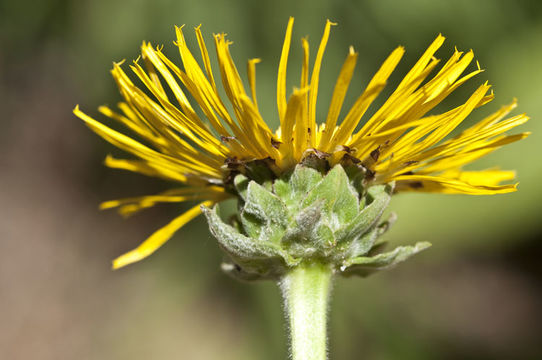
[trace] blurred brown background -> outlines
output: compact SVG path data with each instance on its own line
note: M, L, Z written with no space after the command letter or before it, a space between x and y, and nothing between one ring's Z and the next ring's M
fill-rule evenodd
M517 113L526 112L534 119L518 131L534 131L529 139L503 149L475 165L479 169L496 165L517 170L520 184L518 193L491 197L398 195L391 206L400 219L387 237L392 243L433 242L434 248L393 270L367 279L337 280L331 310L331 359L539 359L542 328L540 192L542 124L542 1L426 1L254 1L92 0L52 0L30 1L0 0L0 276L0 359L286 359L287 342L278 291L274 283L238 284L219 271L222 256L201 218L190 223L151 258L113 273L109 260L132 248L181 210L175 206L161 206L126 220L112 212L98 212L98 203L113 198L154 193L169 187L165 182L105 168L100 164L107 153L119 153L87 129L71 112L76 103L92 115L101 103L115 104L120 98L108 73L112 61L136 59L142 39L163 45L175 60L173 24L186 24L191 43L190 28L201 23L209 42L211 33L225 31L235 43L231 50L241 70L249 56L264 59L258 67L259 104L271 123L276 116L274 96L278 58L288 16L296 16L290 74L297 77L300 64L299 38L308 34L314 49L328 17L340 24L333 29L324 64L319 109L327 108L333 84L350 44L361 53L348 104L390 51L401 43L408 51L392 80L396 82L440 31L449 39L437 55L446 60L456 44L460 50L473 49L485 72L451 97L446 106L460 103L476 86L487 79L495 86L496 100L473 114L469 121L475 121L517 97L520 105Z

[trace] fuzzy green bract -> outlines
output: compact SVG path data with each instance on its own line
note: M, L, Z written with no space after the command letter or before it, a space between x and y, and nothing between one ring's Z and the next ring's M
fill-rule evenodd
M353 166L345 169L339 164L326 172L319 168L298 164L294 170L276 179L257 182L242 174L236 175L233 181L234 188L238 195L239 205L237 227L224 222L217 212L217 207L202 209L209 222L211 231L231 260L222 266L231 275L245 280L268 279L277 279L290 269L302 263L314 262L330 265L335 272L346 276L355 275L366 276L378 270L390 267L427 248L430 243L418 243L413 246L404 246L381 254L378 239L390 226L396 217L392 214L388 219L381 221L382 214L389 204L394 184L378 185L364 188L359 180L363 170Z

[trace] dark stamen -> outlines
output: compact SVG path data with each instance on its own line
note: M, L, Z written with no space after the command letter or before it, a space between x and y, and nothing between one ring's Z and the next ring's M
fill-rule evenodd
M279 149L279 148L282 143L282 142L279 141L274 139L275 138L271 138L271 144L275 149Z
M419 188L423 188L423 183L419 181L414 181L416 182L412 182L408 184L411 188L417 189Z
M234 136L225 136L221 135L220 138L222 142L226 143L230 141L234 140L237 138Z
M372 151L371 151L370 155L372 159L376 162L378 159L380 155L380 145L379 147Z

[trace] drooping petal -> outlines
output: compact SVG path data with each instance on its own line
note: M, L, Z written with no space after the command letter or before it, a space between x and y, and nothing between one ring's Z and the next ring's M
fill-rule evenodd
M204 187L190 187L178 189L171 189L156 195L150 195L105 201L100 205L100 209L104 210L119 207L119 213L126 217L130 216L144 209L152 207L159 203L178 203L192 200L211 199L216 201L228 198L230 195L224 192L224 188L215 186L208 186Z
M211 201L205 201L187 211L173 220L168 224L155 232L141 244L136 248L120 256L113 261L113 269L117 269L141 260L147 257L153 253L172 237L174 233L187 223L196 217L201 214L201 205L208 207L213 206L215 202Z

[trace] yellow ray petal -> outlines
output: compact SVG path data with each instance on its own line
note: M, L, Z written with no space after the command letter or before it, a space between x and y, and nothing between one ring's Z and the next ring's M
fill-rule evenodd
M233 106L234 112L241 131L241 136L240 141L252 152L244 155L247 159L252 158L264 158L272 155L271 139L272 133L268 126L263 120L252 100L246 94L242 81L236 68L228 48L230 43L226 41L223 35L215 36L217 43L217 49L221 73L223 80L224 87L229 98Z
M181 80L195 98L198 104L220 136L227 137L231 136L217 117L215 112L225 121L232 130L236 138L242 138L241 132L237 125L233 120L222 102L218 93L212 86L187 46L181 27L176 27L177 40L176 45L178 46L181 57L186 73L182 71L175 65L164 55L160 53L160 57L167 65ZM237 144L237 140L229 143L232 146ZM233 150L238 152L242 150L234 147ZM215 45L217 45L217 37L215 37ZM219 55L218 60L222 60Z
M317 144L315 142L316 136L316 105L318 92L320 69L321 69L322 61L329 37L331 27L337 24L327 20L323 35L318 49L311 77L308 110L309 111L308 118L308 131L310 146L313 147Z
M439 175L440 176L459 180L475 186L495 186L499 185L502 181L509 181L514 179L516 175L516 172L507 170L491 169L476 171L462 171L457 169L447 171Z
M183 202L191 200L199 200L204 199L223 200L231 195L226 194L223 187L211 186L206 186L204 187L192 187L176 189L171 189L156 195L150 195L105 201L100 205L100 209L103 210L119 207L118 212L123 216L128 217L144 209L152 207L159 203L174 203Z
M98 122L82 112L81 112L77 106L74 110L74 114L83 120L90 128L107 141L119 148L135 155L149 162L158 164L165 169L169 169L180 172L187 171L189 172L195 170L212 177L221 178L220 170L204 164L193 158L189 161L176 157L172 157L153 150L129 137L114 130Z
M423 130L419 132L411 131L407 136L416 133L418 135L413 138L409 137L409 139L415 139L416 143L411 143L399 142L393 145L388 151L389 153L394 152L396 156L396 161L409 160L412 155L419 153L423 150L429 148L439 142L458 126L474 109L488 91L489 85L484 84L477 89L464 105L458 108L456 112L451 113L452 115L445 122L441 123L428 124L429 128L425 127L425 135ZM420 141L417 140L427 134L427 136ZM433 125L441 125L435 128Z
M242 107L240 116L243 117L246 127L247 136L262 155L261 158L269 157L276 158L279 153L275 147L275 143L273 139L273 134L267 126L255 106L247 96L243 96L241 99Z
M171 73L165 65L160 59L156 52L150 43L143 43L142 50L143 58L146 59L153 64L164 78L169 86L184 112L189 117L194 121L198 122L198 125L203 126L189 102L186 96ZM163 92L162 98L165 98L165 92Z
M178 171L174 171L163 167L152 167L148 162L141 160L116 159L109 154L104 161L105 166L112 168L135 172L138 173L149 176L162 178L166 180L174 181L183 183L187 181L187 177L183 174Z
M153 65L149 58L145 56L143 56L143 49L147 43L143 42L142 47L142 54L141 58L143 61L146 71L149 75L155 87L160 90L162 94L165 94L165 91L160 80L160 78ZM137 63L137 60L134 62Z
M219 34L215 36L215 42L222 81L223 86L228 97L233 107L234 113L238 124L231 124L230 126L234 132L236 137L248 150L248 155L255 157L265 157L265 152L262 152L257 143L254 143L250 137L250 120L243 116L244 109L242 103L242 98L247 96L240 77L231 57L228 47L230 42L226 41L225 34Z
M252 100L257 110L258 108L256 92L256 67L255 69L256 64L260 63L262 59L256 58L248 61L247 70L249 83L251 91L252 99Z
M453 91L467 80L482 71L478 70L471 73L456 81L470 63L474 56L472 51L465 54L456 51L452 57L448 61L433 78L409 96L408 100L411 104L409 109L402 114L395 122L403 123L411 119L415 119L423 116L437 105Z
M209 207L214 205L215 201L205 201L190 209L170 222L170 223L155 232L147 239L135 249L124 254L117 258L113 262L113 269L117 269L141 260L145 258L153 253L172 237L174 233L187 223L196 217L201 213L201 206Z
M521 114L508 119L504 120L489 127L476 132L472 132L464 133L457 137L445 142L440 145L425 151L412 160L419 160L441 156L446 156L454 153L465 146L476 144L480 141L484 141L502 134L515 127L523 124L529 120L529 117L524 114ZM493 146L500 146L506 144L506 140L511 142L519 140L529 135L529 133L521 133L523 134L512 135L515 136L503 141L502 145L496 144ZM478 148L478 146L473 147Z
M526 138L531 133L523 133L509 136L503 136L491 141L482 141L473 145L457 151L456 153L451 152L450 155L434 158L428 157L428 163L418 162L404 168L395 170L395 174L411 171L416 169L416 173L426 174L439 172L453 168L459 168L489 154L504 145ZM423 168L421 170L417 170L419 168Z
M406 118L403 115L416 104L416 96L412 94L418 87L421 82L429 75L439 62L437 58L432 58L427 66L410 81L402 86L398 86L396 89L385 102L366 123L358 133L353 137L352 144L357 144L362 142L364 136L375 133L377 131L384 131L396 126L400 126L414 119ZM379 70L382 74L384 80L388 78L404 54L404 48L399 47L391 54ZM376 84L379 77L375 76L373 79Z
M304 89L294 91L287 105L287 109L284 120L284 127L281 127L281 132L280 137L282 144L280 149L283 157L286 159L285 167L287 168L292 165L297 154L301 153L303 151L301 145L304 138L304 134L300 132L299 134L294 134L294 125L296 125L296 133L297 131L297 124L303 123L302 122L304 106L306 99L306 95L309 91L309 87L305 87Z
M100 106L98 109L99 112L108 117L115 120L124 125L129 129L143 138L158 146L162 146L166 145L162 138L155 136L153 132L149 128L144 125L140 123L135 122L131 119L116 112L106 106Z
M144 118L141 114L137 109L133 108L131 104L127 102L120 102L116 105L122 112L122 114L131 120L135 124L136 124L145 130L148 130L151 135L156 139L162 142L162 138L161 133L151 122ZM169 145L164 143L159 145L166 147Z
M301 90L309 85L309 70L310 72L309 65L310 57L309 43L307 38L302 38L303 59L301 73L300 86Z
M349 52L337 79L333 93L325 125L325 131L323 131L322 137L318 144L318 148L323 151L328 151L330 147L328 143L332 136L349 86L352 78L358 57L358 53L354 51L354 47L350 47Z
M294 18L290 16L288 23L286 32L284 40L279 64L277 80L277 103L280 122L282 127L284 118L286 111L287 104L286 91L286 78L288 57L290 48Z
M451 194L485 195L489 195L507 193L516 191L517 184L496 186L488 185L473 185L461 180L447 178L439 176L413 175L404 175L395 178L397 186L397 191L410 191L433 192Z
M440 34L437 37L420 58L416 64L412 68L403 79L397 88L398 90L402 88L411 82L419 76L423 72L427 65L432 59L435 53L442 45L444 43L445 37Z
M329 144L329 149L332 149L340 145L347 145L347 141L351 136L352 133L363 116L373 101L381 92L385 85L384 83L379 83L367 88L358 98L348 113L343 121L335 132Z
M224 148L199 120L195 122L170 103L157 92L150 80L141 67L137 66L131 67L140 78L156 96L161 102L161 106L152 100L140 89L131 83L120 67L116 66L112 71L113 75L118 82L120 88L124 90L126 100L146 119L150 122L154 124L154 129L157 129L162 136L169 140L168 144L176 143L178 145L183 144L183 151L190 151L194 153L192 146L171 132L170 128L182 134L200 146L205 145L203 148L215 155L224 154Z
M207 49L201 31L201 23L199 26L195 28L198 43L203 60L207 75L211 84L211 85L215 91L216 92L218 92L214 78L211 66L211 64Z
M501 109L485 118L472 126L466 130L463 135L471 134L486 128L499 122L514 109L517 107L517 101L515 98L512 103L501 107Z
M405 51L403 47L398 47L387 58L368 84L366 91L370 88L376 89L386 84L387 80L398 64L404 54ZM394 96L398 97L400 93L396 90L388 100L367 122L358 133L356 133L352 140L351 144L355 143L364 136L370 133L371 129L378 124L378 120L385 112L386 108L390 106Z
M307 93L299 92L299 98L300 102L298 106L297 100L292 103L292 107L297 107L298 111L292 113L292 116L289 116L289 122L291 119L295 119L295 123L293 124L294 152L294 157L296 161L300 160L303 153L310 147L309 139L309 133L310 129L308 126L308 113L306 110L308 105L307 102L308 101L307 96L310 91L310 87Z

